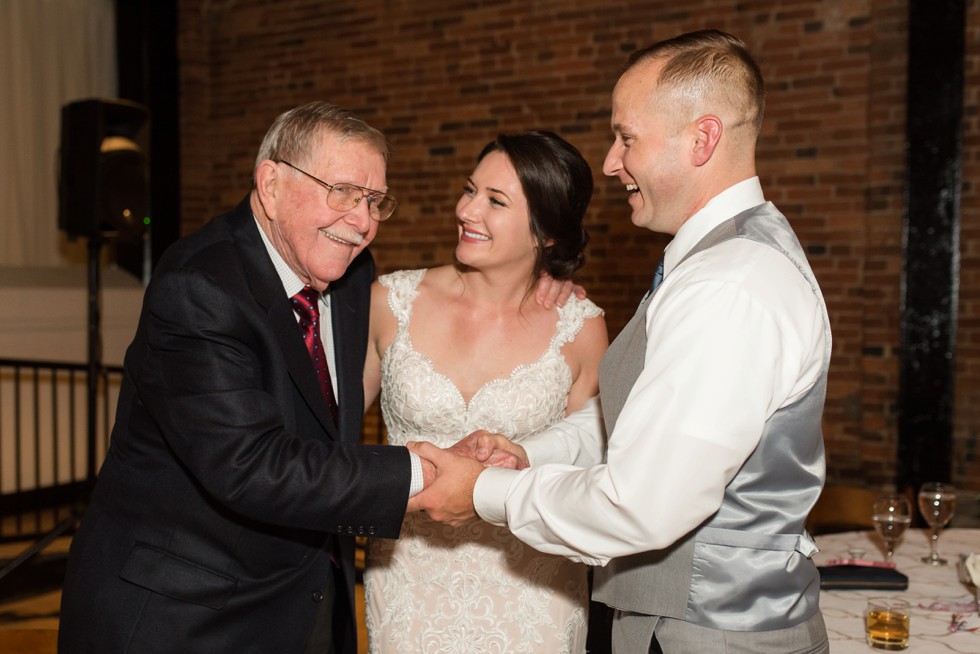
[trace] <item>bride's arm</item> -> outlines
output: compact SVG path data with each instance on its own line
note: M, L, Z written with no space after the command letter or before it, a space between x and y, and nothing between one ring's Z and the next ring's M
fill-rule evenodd
M530 464L559 463L587 467L601 463L605 460L605 436L600 405L598 398L598 365L608 346L608 334L604 318L600 315L586 320L575 340L566 346L563 353L576 375L569 393L566 409L566 418L545 430L521 441Z
M565 415L567 416L581 409L587 400L597 395L599 390L598 377L599 364L609 345L607 329L603 315L599 315L585 320L574 340L563 347L563 355L573 371L574 379L567 399Z
M381 381L381 341L390 342L390 338L384 338L394 319L387 305L387 289L377 281L372 284L371 293L371 303L369 325L369 338L363 376L364 396L364 407L365 411L374 403L380 391Z
M530 465L535 466L550 463L568 464L580 467L589 467L605 462L605 435L602 419L602 413L598 397L592 397L579 410L569 415L564 419L539 433L520 441Z

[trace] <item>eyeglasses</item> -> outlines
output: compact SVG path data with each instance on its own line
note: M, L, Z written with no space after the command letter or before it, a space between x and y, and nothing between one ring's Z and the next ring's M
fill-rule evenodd
M310 178L328 190L326 201L328 206L337 211L349 211L355 208L366 197L369 214L372 219L379 222L387 220L394 212L398 204L392 195L348 183L330 184L310 174L285 160L276 160L276 163L282 163Z

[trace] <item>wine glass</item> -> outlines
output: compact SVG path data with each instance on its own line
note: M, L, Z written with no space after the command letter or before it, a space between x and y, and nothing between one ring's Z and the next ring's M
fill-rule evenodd
M934 482L926 482L920 489L918 496L919 509L923 517L931 529L930 554L922 558L922 562L934 565L947 565L948 561L940 557L937 552L937 547L940 530L948 523L955 511L957 500L956 490L952 485Z
M892 562L895 547L909 525L911 521L911 507L907 498L900 494L886 494L878 497L873 505L872 520L875 528L885 545L885 558L886 562Z

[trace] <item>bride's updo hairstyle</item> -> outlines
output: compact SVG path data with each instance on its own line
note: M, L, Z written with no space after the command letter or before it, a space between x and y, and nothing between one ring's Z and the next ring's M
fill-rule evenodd
M546 272L552 277L559 280L569 279L584 263L584 250L589 237L583 226L583 219L593 192L592 172L587 162L576 148L560 137L549 131L530 131L518 134L501 134L484 148L478 158L478 162L491 152L498 151L506 155L516 171L529 207L531 232L538 245L534 270L536 276Z

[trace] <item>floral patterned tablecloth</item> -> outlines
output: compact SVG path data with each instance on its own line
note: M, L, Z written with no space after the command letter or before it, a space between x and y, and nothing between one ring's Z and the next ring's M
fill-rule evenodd
M909 654L957 653L980 654L980 618L972 586L959 582L956 566L960 553L980 552L980 529L947 529L941 533L938 545L939 554L950 561L949 566L934 566L921 563L920 557L928 553L928 532L923 530L909 530L895 549L895 561L898 570L909 577L909 588L903 592L854 590L821 591L820 604L829 634L831 654L867 654L872 651L864 640L864 612L867 598L889 596L903 597L912 605L910 647L905 651ZM815 564L822 565L832 559L853 556L863 551L863 559L883 560L882 543L872 530L823 535L816 538L820 552L814 556Z

